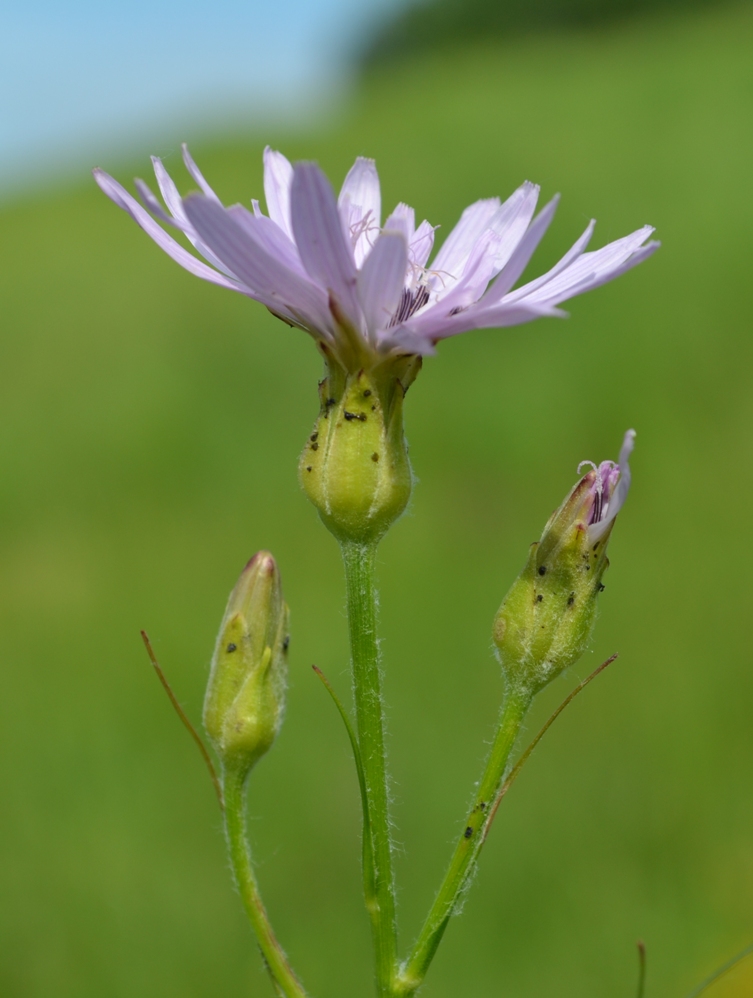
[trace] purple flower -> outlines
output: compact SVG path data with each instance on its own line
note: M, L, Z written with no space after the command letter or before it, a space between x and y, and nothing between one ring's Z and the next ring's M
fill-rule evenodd
M225 208L183 146L185 164L202 192L182 198L159 158L153 157L155 174L167 211L142 181L135 182L147 211L113 178L97 168L93 174L101 189L133 218L175 261L199 277L256 299L282 320L305 330L332 350L346 369L372 364L389 354L432 354L437 341L473 328L512 326L544 316L564 316L557 305L618 276L650 256L660 244L646 241L654 229L648 225L594 252L585 252L594 228L593 220L565 256L545 274L513 290L552 219L559 199L555 197L533 218L540 187L526 181L503 204L495 197L469 205L430 264L435 228L425 221L416 227L414 210L401 202L382 224L380 186L374 161L359 157L347 176L337 199L324 173L313 163L290 164L283 155L268 148L264 152L264 188L268 215L253 200L251 211L239 203ZM206 263L183 247L163 229L158 220L182 231Z
M624 504L630 487L631 477L629 459L634 447L636 432L631 429L625 433L618 463L611 461L601 462L598 466L590 461L582 461L578 468L579 475L583 465L590 465L592 469L585 477L577 488L586 484L585 508L581 507L583 517L587 526L588 543L597 543L609 531L614 520Z

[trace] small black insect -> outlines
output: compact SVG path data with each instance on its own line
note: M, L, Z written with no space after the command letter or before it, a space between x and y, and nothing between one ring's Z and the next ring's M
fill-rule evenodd
M315 451L319 449L319 443L315 441L316 442L311 443L311 449Z
M371 456L372 461L376 462L375 463L379 461L379 454L375 451Z
M227 645L226 652L229 653L235 652L237 649L237 645L232 642Z
M568 599L567 603L568 607L573 605L575 601L575 597L574 593L571 593Z
M598 591L600 592L604 591L605 587L606 586L602 583L599 583L598 587Z
M290 636L286 635L283 642L283 651L287 651L288 648L290 643Z
M538 594L535 601L539 603L542 602L544 597L543 596L542 594Z
M363 396L365 397L369 397L372 393L373 392L369 389L368 389L363 392Z
M312 470L312 466L306 466L306 470L307 472L311 472Z
M313 443L317 440L318 436L318 432L315 432L311 434L310 439Z
M346 421L351 421L358 418L357 414L346 411L345 410L343 414Z
M467 826L464 833L464 838L468 839L472 836L473 832L473 828L471 826Z
M546 566L542 565L538 568L538 573L541 577L545 575L547 570Z

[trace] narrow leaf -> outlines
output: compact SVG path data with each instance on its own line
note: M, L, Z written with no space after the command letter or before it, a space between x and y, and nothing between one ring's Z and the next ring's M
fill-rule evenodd
M224 813L224 802L221 785L215 768L210 755L201 737L187 716L177 699L158 662L149 638L144 630L140 632L148 655L162 685L166 692L175 711L197 745L206 764L216 792L221 809Z
M364 830L363 835L364 861L364 871L369 870L369 876L373 879L374 875L371 848L371 827L365 777L360 748L356 734L350 719L342 703L325 675L315 664L312 668L329 693L338 711L346 729L353 753L359 785L362 805Z
M493 804L489 819L484 828L484 841L487 836L495 815L503 798L517 778L524 765L547 731L562 712L581 691L619 656L615 653L598 667L569 694L552 714L532 741L522 754L502 785Z

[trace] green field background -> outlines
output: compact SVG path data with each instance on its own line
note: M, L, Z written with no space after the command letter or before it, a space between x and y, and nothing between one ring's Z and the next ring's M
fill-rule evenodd
M406 423L417 480L412 506L381 547L379 570L402 944L409 943L433 894L482 762L502 692L490 645L492 616L548 516L574 482L578 461L615 458L625 428L637 428L633 492L614 533L595 643L582 662L540 697L527 728L529 736L577 680L615 650L621 657L558 721L505 801L463 912L450 926L425 989L426 998L633 998L637 981L636 938L647 941L650 998L678 998L753 937L753 12L748 4L687 16L649 19L596 32L486 45L428 56L365 78L331 119L291 134L274 132L207 143L192 135L192 152L226 203L261 195L261 151L268 140L292 158L315 158L338 184L357 154L376 156L387 207L402 199L446 233L467 203L536 180L545 199L561 191L562 207L531 269L549 266L596 216L596 246L650 221L664 243L659 255L617 282L571 303L571 319L468 334L441 345L407 397ZM252 777L250 822L260 881L280 937L315 998L358 998L371 994L370 936L360 900L357 788L344 732L310 665L317 662L344 696L350 690L339 552L297 486L296 459L316 415L319 360L308 337L274 320L254 302L198 281L168 259L82 175L72 186L41 190L0 207L0 780L0 994L9 998L267 998L271 993L230 883L215 800L198 755L161 693L138 638L145 627L187 711L199 719L209 656L227 596L248 556L264 546L279 560L292 617L290 701L280 740ZM708 995L717 998L753 995L753 966L743 965ZM141 160L100 164L125 181L150 171ZM160 149L185 191L190 187L176 148Z

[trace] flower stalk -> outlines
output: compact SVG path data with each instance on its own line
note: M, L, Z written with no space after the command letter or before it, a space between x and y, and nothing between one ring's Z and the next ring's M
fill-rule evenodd
M532 700L532 695L525 687L509 684L490 754L443 881L411 952L401 969L395 994L407 998L415 993L422 984L448 924L471 881L479 855L495 813L497 800L502 791L510 754L515 744L524 718Z
M275 935L261 897L253 868L246 830L245 803L245 783L247 775L242 766L226 767L223 773L224 813L225 830L230 861L238 890L245 910L272 980L284 998L306 998L306 993L291 967L286 956Z
M345 570L346 596L358 738L362 763L369 821L362 834L371 836L370 848L364 848L364 889L366 906L371 922L376 968L377 993L382 998L391 998L396 993L397 945L396 917L385 749L383 707L377 633L377 594L374 579L376 544L361 544L345 541L341 545Z

